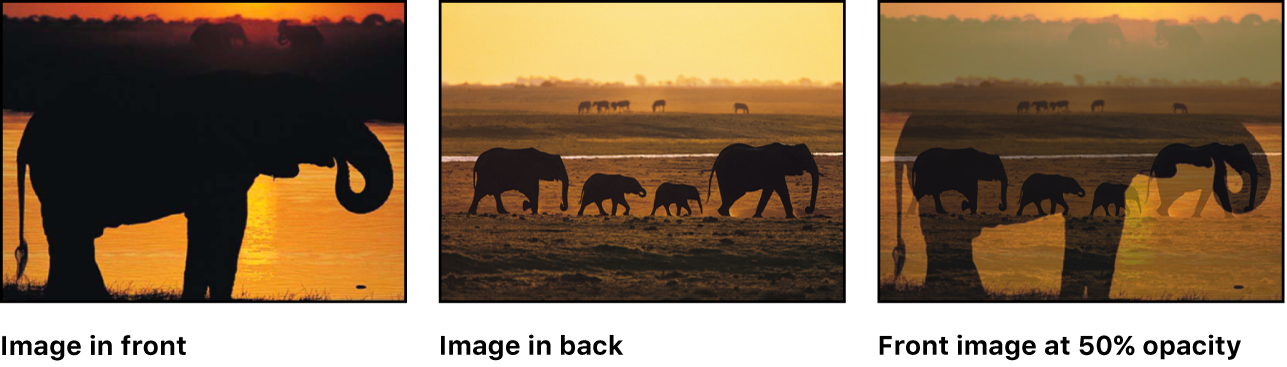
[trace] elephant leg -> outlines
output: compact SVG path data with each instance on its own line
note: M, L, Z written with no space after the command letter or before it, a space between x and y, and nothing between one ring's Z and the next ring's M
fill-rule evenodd
M606 211L604 209L601 201L597 201L593 203L597 206L597 207L600 213L600 215L608 215ZM614 210L615 212L615 207Z
M670 204L667 204L662 207L665 209L667 216L672 216L672 214L670 210L669 211ZM678 214L678 205L677 207L676 214Z
M590 203L588 202L582 201L580 209L577 214L578 216L582 216L584 212L584 210ZM601 207L600 210L602 211Z
M1163 191L1161 181L1159 181L1158 188L1159 206L1156 210L1157 214L1162 217L1169 217L1169 208L1184 192L1180 190L1169 190Z
M1029 202L1021 199L1020 203L1019 204L1019 208L1016 214L1016 216L1022 216L1023 211L1026 206Z
M188 244L183 295L184 299L204 299L208 288L210 300L230 300L233 292L238 264L247 218L247 194L252 178L242 186L238 183L230 182L225 186L218 187L216 193L205 198L198 199L185 214L188 221Z
M1086 230L1086 226L1093 224L1084 219L1070 219L1065 221L1066 231L1065 235L1066 243L1062 274L1060 296L1060 300L1105 300L1109 299L1115 268L1116 258L1125 221L1123 217L1109 217L1106 224L1098 230L1092 231Z
M761 218L763 210L765 209L770 198L774 190L770 188L767 188L762 191L762 195L759 201L753 218Z
M1065 200L1062 196L1059 196L1052 200L1052 211L1051 209L1052 215L1055 211L1053 203L1056 199L1058 203L1058 204L1064 208L1063 216L1068 216L1069 212L1069 207Z
M477 208L479 203L482 198L486 196L486 194L480 191L476 190L473 197L470 208L468 210L468 214L473 215L477 214Z
M962 211L969 210L971 214L977 214L977 202L978 190L977 181L971 181L971 182L958 190L961 193L967 198L962 203L961 208Z
M675 211L676 216L681 216L683 215L680 209L688 211L687 212L687 216L691 216L691 209L687 203L687 201L685 201L680 203L676 204L676 213Z
M523 209L531 209L531 214L537 214L539 205L538 203L539 193L539 185L534 185L521 192L526 196L526 200L523 204Z
M624 194L616 196L618 197L614 199L613 210L615 216L616 207L619 203L624 209L623 215L630 215L630 207L625 199Z
M721 181L720 194L721 192L721 205L717 211L721 216L730 216L730 209L736 201L746 194L745 191L738 189L733 189L724 187Z
M501 199L501 193L492 194L496 204L498 214L508 214L508 211L504 207L503 203Z
M941 201L939 192L934 194L932 194L934 201L936 212L936 213L941 214L945 214L947 213L945 209L943 207Z
M1192 215L1193 218L1200 218L1203 210L1207 201L1215 193L1205 190L1199 190L1198 195L1198 200L1196 206Z
M777 192L780 199L783 205L784 210L786 218L795 218L788 188L784 178L779 184L775 191Z
M1050 214L1053 215L1056 213L1056 209L1059 201L1062 197L1056 196L1049 199L1050 201Z
M921 217L921 226L925 241L926 261L926 274L923 286L926 293L936 295L945 300L949 299L956 300L987 299L972 252L972 241L981 234L983 225L971 216L961 219L941 216L933 217Z
M96 236L94 231L101 235L101 231L88 230L89 224L72 226L52 225L46 219L45 228L49 248L50 268L44 296L49 300L106 300L110 297L100 270L96 262L94 240ZM49 214L44 214L43 218L52 218ZM46 213L51 210L41 210Z
M656 211L659 207L658 205L654 205L650 214L648 215L653 216L655 216ZM669 217L669 212L667 207L667 213Z
M1041 200L1037 200L1032 202L1034 206L1038 211L1038 215L1042 216L1046 215L1046 212L1042 209L1041 204Z

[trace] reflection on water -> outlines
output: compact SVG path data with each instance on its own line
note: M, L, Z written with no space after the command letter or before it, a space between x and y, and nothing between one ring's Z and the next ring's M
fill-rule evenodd
M260 176L248 194L248 221L241 253L234 297L280 298L287 296L323 295L333 300L350 299L405 299L405 124L368 124L385 146L392 160L395 182L387 202L377 211L363 215L352 214L343 209L336 200L334 190L335 170L301 164L299 176L290 180ZM109 288L142 290L163 289L181 290L186 246L186 219L181 215L173 215L154 222L105 230L104 235L96 241L97 259ZM3 127L3 235L3 279L12 280L16 270L11 256L18 243L17 175L14 160L16 150L29 115L5 112ZM31 253L26 278L43 283L48 271L48 248L42 228L39 201L28 184L27 235ZM363 184L354 169L353 188L359 191ZM368 287L362 290L355 289L360 284Z

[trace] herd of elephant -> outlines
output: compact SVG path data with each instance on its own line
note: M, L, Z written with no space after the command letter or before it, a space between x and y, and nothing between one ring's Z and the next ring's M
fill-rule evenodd
M601 113L606 110L617 111L620 109L623 111L630 111L630 101L626 100L614 102L605 101L581 101L578 107L578 114L585 113L589 113L591 109L595 109L597 113ZM666 105L666 100L656 100L652 106L652 112L656 112L660 108L664 113ZM742 110L745 114L749 114L749 107L743 103L734 103L734 114Z
M196 28L190 37L190 41L198 48L209 50L224 50L249 47L250 43L242 26L236 23L203 23ZM278 45L296 50L316 49L324 45L324 39L317 27L292 25L283 20L277 25L279 36L277 40Z
M1045 110L1051 112L1069 112L1068 108L1069 104L1068 100L1052 101L1025 101L1019 102L1017 109L1017 113L1027 113L1031 109L1035 113L1039 113ZM1173 113L1182 113L1187 114L1188 110L1186 105L1182 103L1173 103ZM1097 108L1102 113L1105 105L1104 100L1094 100L1091 105L1091 111L1095 112Z
M771 195L777 193L782 203L786 218L795 218L785 176L799 176L807 172L813 176L810 203L805 212L811 215L815 210L820 172L811 152L805 144L791 145L774 143L764 146L754 147L744 144L733 144L723 149L715 159L708 182L708 201L712 177L718 179L722 202L718 210L720 215L727 217L734 202L749 192L764 190L753 217L761 217ZM489 195L494 197L498 214L509 214L499 197L504 191L517 190L526 197L521 209L537 215L539 208L539 181L562 181L562 212L568 209L569 177L561 156L542 152L534 148L518 149L492 148L479 155L473 168L474 193L468 213L474 215L482 198ZM618 206L624 207L624 215L630 215L630 206L624 196L631 194L646 198L647 192L637 179L623 175L595 173L583 183L579 214L583 215L586 207L592 204L596 205L601 215L608 215L601 203L608 199L612 205L611 215L616 215ZM697 200L700 211L704 213L698 188L690 185L666 182L655 188L652 215L661 207L671 216L670 205L676 206L675 215L682 215L681 209L692 215L688 200Z

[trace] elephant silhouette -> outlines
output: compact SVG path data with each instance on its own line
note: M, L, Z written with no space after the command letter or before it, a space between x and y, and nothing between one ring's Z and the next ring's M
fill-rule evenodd
M1173 113L1179 113L1181 110L1184 114L1188 114L1188 110L1186 105L1182 103L1174 103L1173 106Z
M616 102L616 107L622 109L626 111L630 111L630 102L627 100L622 100L624 101L620 101Z
M1036 102L1032 102L1032 107L1033 105L1034 112L1039 113L1043 111L1044 110L1049 110L1049 105L1047 101L1034 101Z
M1064 198L1064 194L1074 194L1080 197L1085 197L1085 192L1074 178L1036 173L1029 176L1021 186L1019 205L1016 215L1021 216L1026 205L1034 203L1039 215L1046 215L1039 204L1044 200L1050 200L1051 215L1055 214L1057 206L1063 206L1065 217L1069 212L1069 207Z
M1187 190L1164 189L1161 179L1172 178L1178 174L1178 164L1183 164L1207 168L1214 167L1211 194L1199 192L1198 203L1193 216L1199 217L1208 197L1215 195L1218 202L1227 214L1249 212L1255 209L1256 195L1262 195L1258 200L1264 201L1263 193L1258 192L1259 181L1266 179L1268 171L1260 168L1260 157L1254 157L1246 144L1227 145L1218 143L1213 143L1197 147L1179 143L1166 146L1156 156L1149 172L1150 182L1154 179L1158 179L1158 188L1160 205L1156 212L1161 216L1168 216L1169 207ZM1242 182L1245 187L1249 181L1250 190L1241 190L1238 194L1247 193L1251 196L1246 207L1240 208L1231 205L1227 179L1227 166L1233 168L1237 174L1249 176Z
M1129 211L1126 207L1126 201L1131 200L1137 204L1137 212L1142 212L1142 208L1136 191L1128 185L1122 184L1117 184L1105 182L1101 184L1095 189L1091 211L1087 216L1093 216L1096 209L1102 207L1105 216L1111 216L1108 207L1113 204L1115 207L1116 216L1122 216Z
M1166 25L1164 21L1159 20L1155 27L1155 40L1156 45L1165 47L1169 49L1192 49L1197 47L1201 42L1201 38L1194 26L1190 25L1183 26L1173 25Z
M803 175L806 171L812 175L812 186L810 204L805 210L806 214L812 214L815 209L820 173L812 154L805 144L791 145L774 143L756 148L746 144L732 144L722 150L713 165L711 175L708 179L708 202L710 198L711 178L718 178L722 201L718 211L721 216L730 216L729 210L736 201L748 192L764 190L753 217L760 218L772 193L777 192L784 208L786 218L795 218L785 177Z
M676 205L675 216L683 215L681 210L687 210L689 216L691 216L691 209L688 204L689 200L696 201L703 212L699 189L691 185L676 184L667 182L660 185L654 192L654 201L652 211L650 215L655 215L658 207L665 209L667 216L671 215L669 208L670 205Z
M240 24L232 23L222 23L218 24L210 23L202 23L193 32L190 37L190 41L199 49L212 50L223 50L232 49L238 47L245 48L250 44L243 28Z
M1091 107L1091 111L1094 112L1096 107L1099 107L1101 113L1103 110L1105 104L1104 100L1095 100L1094 102L1093 100Z
M279 36L277 40L279 46L288 46L293 50L311 50L320 48L325 43L324 38L316 26L299 26L289 25L286 20L282 20L278 26Z
M51 262L44 296L57 300L103 300L109 297L95 255L94 241L108 228L144 223L181 213L187 217L188 243L182 297L188 299L231 299L247 217L247 193L259 174L283 179L297 176L300 163L336 168L335 191L338 202L349 212L361 214L380 209L392 190L393 176L389 155L375 134L319 83L287 74L259 75L227 71L168 81L140 80L104 77L70 87L52 103L37 110L28 122L17 151L20 248L25 255L25 175L30 167L32 188L41 201L43 221ZM366 179L362 193L354 193L349 185L349 163Z
M597 101L592 104L596 107L596 113L600 113L604 110L608 110L611 106L611 102L604 100L606 101Z
M596 205L601 215L607 215L602 205L602 200L611 200L612 206L611 214L615 216L619 205L625 208L623 215L629 215L630 207L625 199L625 194L636 194L640 197L646 197L646 192L637 180L631 177L596 173L587 179L582 188L581 205L578 216L583 215L585 207L592 203Z
M1023 101L1018 104L1017 109L1017 113L1023 113L1028 112L1030 105L1028 101Z
M1124 35L1119 25L1114 23L1080 23L1071 31L1068 37L1069 43L1073 46L1082 49L1089 49L1093 50L1100 49L1120 47L1126 43Z
M909 186L917 202L926 195L932 195L937 213L946 215L947 211L943 208L940 195L947 191L958 191L966 197L961 206L962 210L969 210L972 214L977 213L978 181L999 181L1001 185L1001 199L999 210L1006 211L1007 204L1005 200L1008 183L1004 166L999 156L978 151L972 148L954 149L932 148L918 154L909 176ZM896 174L901 175L901 166L896 166ZM901 180L896 190L901 192Z
M585 113L589 113L592 107L592 103L589 101L584 101L579 103L578 110L578 114L580 114L584 111Z
M666 102L665 100L657 100L653 103L652 108L652 112L656 112L658 107L660 107L664 113L665 110Z
M499 196L506 191L517 190L527 198L522 205L523 210L530 210L532 214L537 214L539 209L539 181L562 181L562 203L559 210L565 211L569 208L567 195L569 184L568 175L561 156L542 152L534 148L516 149L492 148L479 155L473 168L474 180L474 193L468 213L472 215L477 214L477 208L480 200L487 195L494 196L498 214L508 214Z
M734 107L735 114L739 111L745 111L746 114L749 114L749 108L746 104L742 103L736 103L735 102Z
M928 159L922 153L930 150L966 146L998 156L1010 183L1046 169L1064 159L1078 159L1078 180L1098 182L1130 182L1139 175L1158 179L1159 189L1176 171L1174 164L1184 163L1217 168L1216 160L1242 174L1242 189L1230 190L1222 178L1227 175L1223 168L1214 173L1216 179L1211 186L1226 212L1247 213L1262 205L1269 190L1269 161L1259 143L1239 120L1210 120L1181 131L1165 121L1142 121L1132 115L1105 115L1098 118L1073 121L1031 129L1031 121L1023 116L1004 114L989 116L987 123L979 124L967 114L911 114L904 124L894 150L893 171L896 196L896 244L892 252L896 280L909 251L903 240L902 227L909 221L917 221L925 241L926 271L922 291L949 299L988 299L973 260L972 245L983 229L1025 223L1042 217L1032 216L1015 217L1009 213L970 213L974 200L969 193L960 213L952 209L953 215L933 214L927 205L913 205L924 212L918 216L903 216L903 180L912 183L916 195L915 187L940 180L927 180L921 167ZM1096 218L1064 216L1064 253L1058 297L1063 300L1109 299L1118 251L1123 236L1124 218L1115 216ZM928 160L943 171L960 170L956 175L943 175L967 182L957 184L972 189L980 171L957 168L966 164L937 158ZM979 190L977 201L1006 203L1008 192L997 196L995 189ZM1080 144L1050 144L1056 139L1092 139L1101 139L1096 148ZM1065 197L1070 205L1090 205L1092 198ZM1159 152L1156 157L1135 155L1104 157L1105 153L1146 153ZM1077 158L1040 158L1033 155L1073 156ZM1130 130L1110 130L1118 126L1131 126ZM1101 133L1106 130L1119 132L1109 137ZM975 158L972 164L993 159ZM1171 143L1182 145L1163 149Z

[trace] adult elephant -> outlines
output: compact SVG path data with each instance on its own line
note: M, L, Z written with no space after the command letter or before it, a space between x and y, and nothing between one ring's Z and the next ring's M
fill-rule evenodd
M539 181L562 181L562 199L560 210L564 211L568 209L567 193L569 185L568 175L562 160L561 156L542 152L533 148L517 149L493 148L481 153L475 162L473 172L475 176L474 194L468 214L476 214L479 201L485 196L490 195L494 197L498 214L508 214L502 203L500 196L504 191L519 190L526 198L522 205L523 210L530 210L532 214L537 214L539 207Z
M41 201L44 230L49 244L50 268L44 296L61 300L91 300L109 297L95 257L94 241L108 228L149 222L182 212L188 220L188 245L182 297L188 299L231 299L247 215L247 193L259 174L283 179L297 176L300 163L336 168L335 193L340 204L350 212L362 214L381 208L394 185L390 159L382 144L357 116L342 108L344 104L316 82L298 76L219 72L173 81L140 81L105 78L73 86L53 103L37 110L27 125L17 151L21 251L25 254L25 174L30 167L32 188ZM349 186L349 163L361 173L366 183L362 193L355 193Z
M1208 192L1201 187L1193 188L1199 190L1198 200L1193 217L1199 217L1208 198L1213 194L1226 213L1240 213L1252 211L1255 207L1257 190L1262 172L1268 172L1258 169L1257 159L1251 153L1246 144L1229 145L1214 143L1196 147L1176 143L1163 148L1155 158L1149 172L1150 179L1166 179L1176 177L1181 164L1207 168L1214 167L1211 187ZM1227 181L1227 167L1232 167L1239 176L1249 176L1244 182L1249 182L1250 190L1239 190L1245 195L1253 195L1245 201L1249 204L1244 207L1233 207L1231 201ZM1158 180L1158 189L1160 204L1157 210L1159 216L1169 216L1169 209L1176 199L1189 190L1177 189L1162 184L1163 180Z
M279 46L288 46L293 50L304 50L320 48L325 43L324 38L316 26L301 26L289 25L286 20L281 20L278 26L279 36L277 40Z
M238 47L246 48L250 44L243 28L240 24L232 23L202 23L193 32L190 37L190 40L196 48L211 50L221 50L232 49Z
M753 217L760 218L772 193L777 192L783 206L786 218L795 218L785 177L803 175L806 171L812 175L812 186L810 204L805 210L806 214L812 214L815 209L820 173L812 154L805 144L791 145L773 143L765 146L755 147L745 144L732 144L721 151L713 165L711 175L708 179L708 202L710 197L711 178L717 178L720 184L722 203L718 210L721 216L730 216L729 210L736 201L748 192L764 190Z
M918 222L925 241L926 272L923 291L945 299L988 299L974 261L973 243L983 229L1028 222L1042 217L1030 216L1018 217L1008 213L977 213L951 211L953 215L931 214L925 202L916 205L924 214L903 218L901 181L908 166L921 166L920 153L937 147L954 148L968 147L998 155L1004 163L1009 183L1022 185L1031 174L1050 170L1054 167L1074 167L1078 182L1089 185L1107 182L1131 183L1138 175L1148 175L1156 152L1173 143L1202 147L1213 142L1228 146L1244 145L1249 153L1224 153L1241 159L1243 188L1235 193L1218 183L1211 184L1214 192L1230 192L1226 211L1249 212L1261 204L1269 189L1269 162L1255 138L1237 117L1206 116L1201 119L1159 114L1141 122L1135 115L1103 115L1093 119L1068 115L1024 116L1002 114L985 117L957 114L913 114L906 120L894 151L894 181L896 194L898 242L892 252L896 279L899 275L899 263L905 261L907 249L903 243L901 230L905 219ZM1064 216L1064 250L1059 295L1063 300L1108 299L1112 288L1117 251L1123 237L1124 218ZM1008 199L1009 192L998 197L995 190L979 190L979 202L998 202ZM1067 197L1070 207L1092 207L1092 197ZM907 178L919 186L924 177L918 174ZM1152 176L1164 176L1170 171L1154 168ZM1176 129L1176 120L1184 120L1185 129ZM1195 231L1211 230L1209 226L1193 226ZM1042 129L1031 129L1034 117ZM1250 166L1255 166L1256 175L1251 174Z

